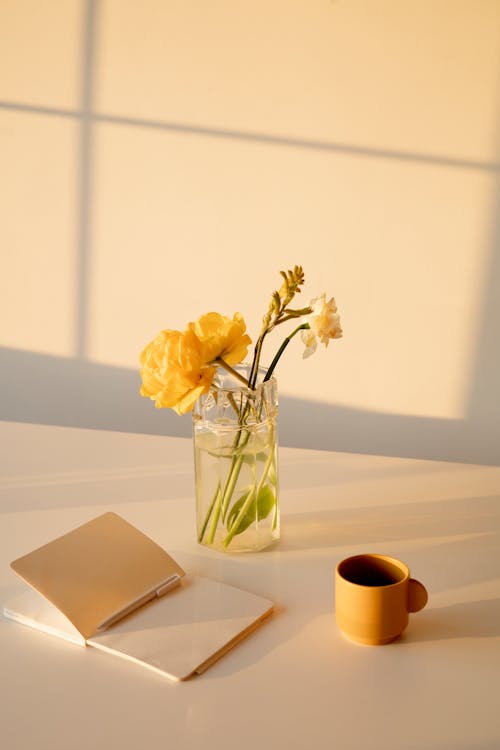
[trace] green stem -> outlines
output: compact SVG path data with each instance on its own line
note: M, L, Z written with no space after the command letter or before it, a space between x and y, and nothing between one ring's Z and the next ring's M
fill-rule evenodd
M222 502L221 506L222 510L222 518L225 519L234 490L237 481L240 473L244 458L243 450L248 442L250 437L250 431L247 430L244 438L244 442L241 445L237 444L240 451L239 455L233 457L227 480L222 496Z
M244 458L243 454L242 453L233 459L228 477L224 490L222 498L222 518L225 519L229 505L237 480L239 476Z
M239 411L239 424L242 429L238 430L233 443L233 456L227 479L224 488L222 495L221 507L222 513L222 518L224 521L226 516L234 489L236 483L240 473L244 458L242 451L248 443L250 436L250 431L246 430L242 442L243 428L249 409L249 404L247 400L244 408ZM238 455L234 455L237 450L239 451Z
M198 536L198 541L201 543L205 534L206 529L215 507L215 512L212 519L207 540L209 544L213 542L218 521L222 511L222 518L224 521L235 485L239 475L243 461L243 457L241 453L237 456L233 456L227 479L223 490L221 493L220 480L217 484L217 487L205 517L202 528ZM233 447L233 451L238 448L241 431L239 431L237 435ZM240 448L244 448L249 438L249 432L246 441Z
M249 378L249 385L251 389L255 389L261 352L265 336L272 331L275 327L292 319L296 319L312 312L311 307L302 308L301 310L295 310L287 313L286 304L278 313L274 321L267 326L261 333L258 339L255 347L253 360ZM292 333L287 339L283 347L273 361L274 367L279 357L291 338L302 328L309 328L309 324L303 324ZM271 376L268 371L264 381L268 380Z
M273 530L274 531L275 530L277 526L278 516L278 504L276 500L273 513L272 531ZM275 492L275 496L276 498L276 494Z
M250 373L249 380L249 386L251 389L255 389L261 352L264 339L268 331L266 328L261 334L258 339L255 347L254 356Z
M221 498L220 483L219 482L207 512L200 532L198 536L198 541L202 543L208 523L212 514L216 500L218 499L218 505L216 513L216 522L217 524L222 506L222 501L226 493L227 485ZM244 378L230 366L221 358L217 358L213 363L225 368L229 372L248 386L248 381ZM232 393L229 392L228 399L236 414L241 425L242 411L237 405ZM209 543L213 542L216 528L213 523L213 518L209 535ZM238 432L233 445L233 450L237 449L240 438L240 432ZM232 473L234 461L233 456L230 473ZM222 514L224 518L227 507Z
M215 499L216 499L215 507L210 526L207 538L207 544L212 544L213 543L220 515L221 509L221 500L220 483L218 483Z
M240 510L236 518L223 542L224 547L227 548L238 530L240 523L246 514L252 503L254 498L258 498L263 486L265 482L275 455L275 449L273 435L271 431L270 436L270 447L269 454L258 485L254 484L253 488L248 494L247 498Z
M238 380L246 386L249 387L249 381L227 363L223 359L222 357L218 357L210 364L212 365L216 364L223 368Z
M202 537L210 517L212 515L207 543L213 543L216 527L220 516L225 520L244 459L242 451L250 439L250 431L246 430L242 442L243 429L240 429L236 436L233 446L234 451L239 450L239 454L233 456L222 494L219 486L216 494L218 498L214 511L215 497L209 509L203 526ZM263 343L267 330L260 335L255 348L253 360L248 381L220 357L215 359L212 364L217 364L225 369L250 389L254 391L257 378L259 361ZM249 409L248 401L239 414L239 423L242 428L245 423ZM265 470L264 479L269 470L269 465ZM236 519L239 525L241 520ZM232 536L226 545L231 541Z
M299 318L312 313L312 308L309 306L300 310L292 311L280 318L275 322L274 327L281 324L289 321L290 320ZM283 312L287 312L286 310Z
M238 406L232 393L228 393L228 399L234 411L238 418L238 420L241 414L241 410Z
M233 445L233 451L240 450L239 455L233 455L229 471L224 488L221 495L220 505L217 515L217 522L221 512L224 521L236 483L240 473L243 460L243 456L241 451L249 440L250 434L247 430L243 443L240 446L242 435L242 430L239 430L235 438ZM243 383L246 387L251 388L249 382L220 357L214 360L214 364L218 364ZM243 426L248 412L248 400L244 409L238 409L233 396L230 400L234 409L238 414L238 421L240 426Z
M305 330L310 328L310 325L307 323L303 323L296 328L290 335L285 338L271 364L264 378L264 382L268 381L271 378L275 368L281 356L293 337L301 330Z
M198 542L201 543L205 534L206 529L216 501L218 496L220 493L220 483L218 483L213 497L208 510L201 530L198 535Z

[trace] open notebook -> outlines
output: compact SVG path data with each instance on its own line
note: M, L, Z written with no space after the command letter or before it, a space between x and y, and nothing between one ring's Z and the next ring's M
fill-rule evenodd
M3 614L8 618L84 646L92 646L137 663L176 680L183 680L204 670L260 624L273 608L271 601L242 590L206 578L185 576L183 569L160 547L136 528L115 513L106 513L11 563L12 569L32 587L5 605Z

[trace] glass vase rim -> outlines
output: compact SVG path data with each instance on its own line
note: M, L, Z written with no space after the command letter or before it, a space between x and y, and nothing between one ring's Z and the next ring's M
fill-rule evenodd
M264 382L263 378L260 383L257 383L255 388L253 389L241 382L236 378L227 370L220 366L218 366L214 381L221 373L225 378L229 379L230 385L220 385L213 381L209 390L213 389L220 393L225 392L232 393L239 392L245 392L254 397L263 391L278 385L274 375ZM247 363L241 363L231 368L237 372L250 372L251 368L251 364ZM256 371L264 377L267 373L269 368L260 365Z

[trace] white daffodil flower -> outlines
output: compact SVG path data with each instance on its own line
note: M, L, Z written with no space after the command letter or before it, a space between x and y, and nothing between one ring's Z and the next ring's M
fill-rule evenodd
M316 351L318 340L327 347L330 339L340 338L342 335L342 329L340 325L340 317L333 297L327 302L325 293L324 293L310 301L310 305L312 312L305 318L305 322L309 324L309 328L302 331L301 338L306 348L303 353L303 358L309 357Z

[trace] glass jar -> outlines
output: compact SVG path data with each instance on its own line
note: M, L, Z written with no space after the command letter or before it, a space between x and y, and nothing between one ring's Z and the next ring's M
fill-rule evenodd
M198 400L193 410L193 431L195 462L197 537L199 543L221 551L259 551L279 539L280 530L278 496L277 453L277 416L278 410L277 383L273 377L264 382L265 370L259 372L260 384L253 390L243 385L232 375L219 368L209 391ZM250 368L244 364L234 369L247 379Z

